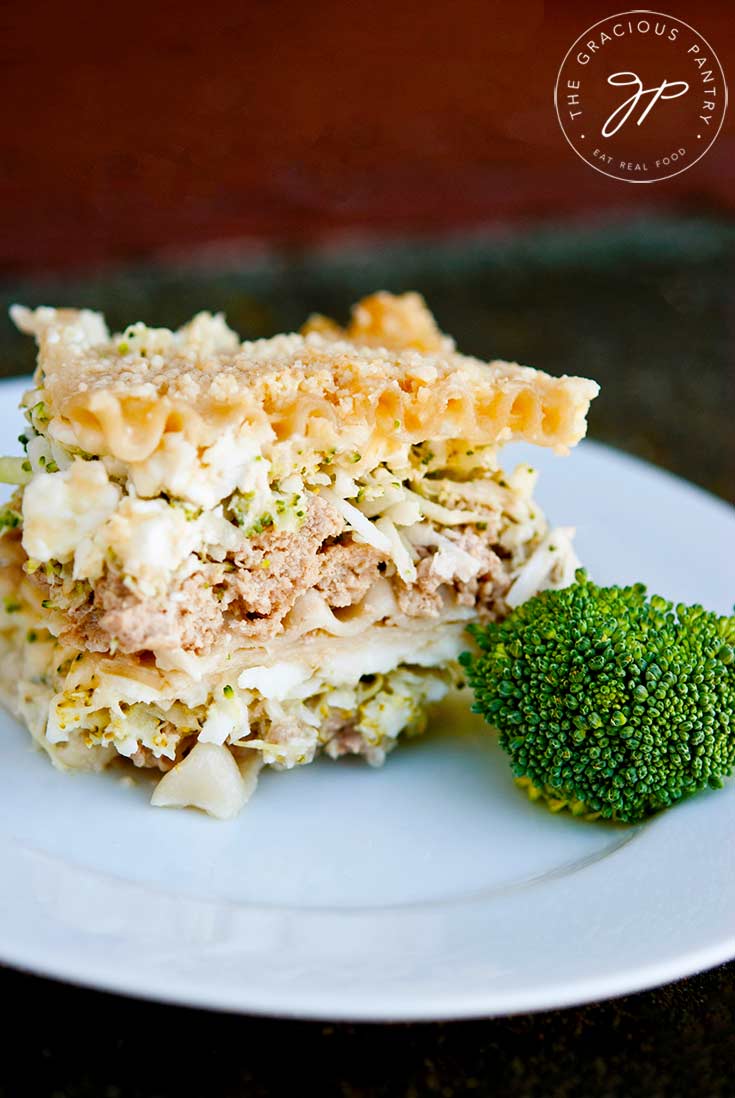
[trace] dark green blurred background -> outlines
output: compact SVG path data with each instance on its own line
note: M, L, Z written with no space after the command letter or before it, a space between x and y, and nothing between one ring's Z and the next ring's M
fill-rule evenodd
M494 236L472 236L441 243L377 245L309 253L289 251L245 264L221 256L215 265L147 268L94 276L39 279L0 286L0 302L85 306L104 310L115 328L140 319L156 325L179 325L200 309L225 310L230 323L246 338L297 328L312 310L344 317L353 300L378 288L422 291L445 330L456 337L461 350L484 357L502 357L560 373L584 374L599 380L603 391L591 410L590 435L657 463L731 500L735 494L735 226L715 220L654 218L577 229L545 228ZM31 370L34 345L4 321L0 328L0 359L5 376Z

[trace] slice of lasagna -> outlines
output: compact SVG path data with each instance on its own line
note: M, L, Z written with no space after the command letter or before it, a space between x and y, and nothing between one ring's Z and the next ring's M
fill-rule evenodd
M298 333L242 344L221 317L202 313L177 332L135 324L112 337L96 312L14 307L12 319L40 345L34 387L24 396L26 457L2 459L3 479L19 486L2 513L2 689L5 702L60 767L97 770L121 759L159 773L153 804L197 806L219 817L233 816L248 798L264 763L278 769L308 763L318 754L359 756L380 765L401 734L421 731L427 706L458 681L456 657L468 644L468 620L499 617L540 589L570 583L576 563L568 528L550 529L533 499L534 471L525 465L506 475L498 465L498 446L515 438L564 451L582 437L595 382L459 355L418 296L379 293L357 305L347 329L316 316Z

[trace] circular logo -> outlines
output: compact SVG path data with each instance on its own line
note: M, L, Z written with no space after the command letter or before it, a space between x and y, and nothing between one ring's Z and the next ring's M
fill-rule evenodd
M723 70L714 49L694 28L672 16L645 10L633 10L604 18L579 36L562 61L555 88L555 105L561 129L575 153L596 170L615 179L638 183L651 183L679 174L694 165L712 146L724 121L728 95Z

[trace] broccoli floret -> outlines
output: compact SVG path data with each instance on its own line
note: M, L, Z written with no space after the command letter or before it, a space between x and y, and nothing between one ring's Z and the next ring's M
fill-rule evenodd
M460 657L475 695L474 709L499 731L501 747L510 755L513 772L535 800L541 796L553 811L566 806L575 814L635 823L701 789L719 787L735 766L735 617L720 617L698 606L675 606L658 596L647 598L645 586L598 587L580 570L572 587L542 592L519 607L503 622L470 627L482 653L476 657L467 652Z

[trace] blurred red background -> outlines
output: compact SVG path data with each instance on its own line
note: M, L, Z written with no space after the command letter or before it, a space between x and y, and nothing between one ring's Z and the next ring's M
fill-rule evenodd
M256 2L213 5L133 0L126 5L40 0L34 3L5 3L1 35L0 96L6 110L0 145L2 220L0 267L5 275L167 257L212 244L242 247L313 244L356 234L419 235L533 219L657 208L730 213L735 205L735 130L730 112L717 142L702 162L671 180L643 187L608 179L582 163L566 144L553 111L553 87L559 64L576 36L597 20L626 7L618 0L549 3L461 0L451 3ZM727 75L735 72L731 3L665 1L665 11L692 23L715 47Z

